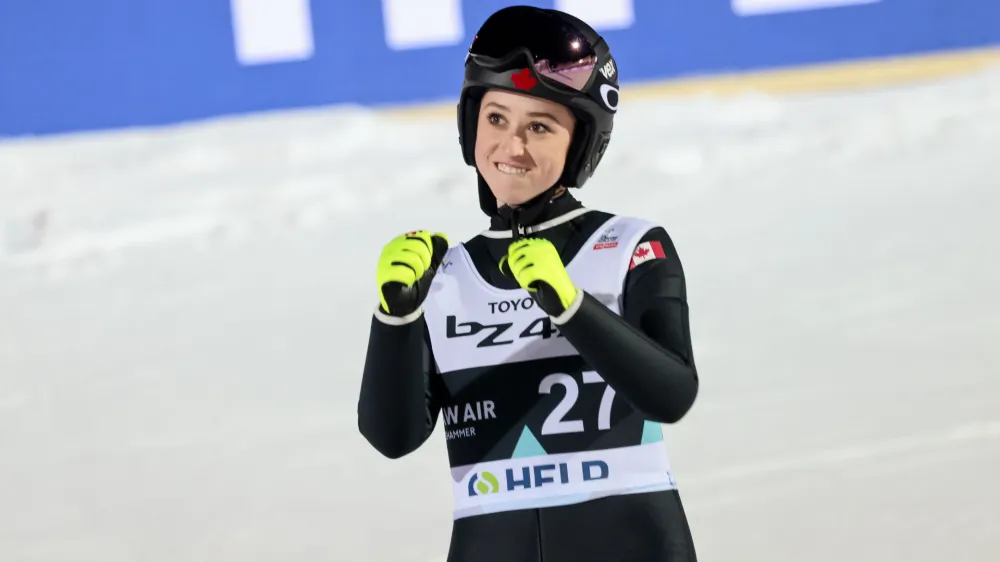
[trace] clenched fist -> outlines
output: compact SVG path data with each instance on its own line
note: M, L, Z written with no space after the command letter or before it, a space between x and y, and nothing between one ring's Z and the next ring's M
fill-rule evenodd
M376 278L382 311L387 314L400 317L410 314L417 310L426 298L432 280L449 246L449 241L444 234L425 231L413 231L395 238L383 248L377 267Z

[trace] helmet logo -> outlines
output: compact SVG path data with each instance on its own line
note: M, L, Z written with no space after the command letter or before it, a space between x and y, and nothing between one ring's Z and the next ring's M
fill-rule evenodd
M526 90L530 90L537 84L537 80L531 73L529 69L525 68L518 72L511 75L511 81L516 89Z
M618 89L611 85L607 84L602 84L600 87L600 94L605 105L608 109L614 112L617 110L618 106L620 93Z
M616 72L615 66L613 60L608 60L599 70L606 80L611 80L615 76Z

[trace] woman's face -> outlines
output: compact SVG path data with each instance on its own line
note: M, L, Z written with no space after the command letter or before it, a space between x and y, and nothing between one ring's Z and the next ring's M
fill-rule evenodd
M513 206L525 203L554 185L562 174L575 125L575 118L567 108L554 102L516 93L499 90L491 90L485 94L480 107L477 130L475 154L476 165L500 205L507 204Z

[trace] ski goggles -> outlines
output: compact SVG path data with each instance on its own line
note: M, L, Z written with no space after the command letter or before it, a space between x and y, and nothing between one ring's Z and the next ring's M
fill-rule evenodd
M597 68L599 55L606 54L607 48L603 41L593 30L584 28L560 14L533 7L517 6L499 10L484 23L476 35L467 54L479 65L500 70L507 70L517 67L517 62L526 57L531 64L535 74L545 82L558 85L580 92L586 91Z

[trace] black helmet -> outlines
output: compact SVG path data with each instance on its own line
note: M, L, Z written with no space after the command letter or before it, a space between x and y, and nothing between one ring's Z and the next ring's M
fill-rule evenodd
M619 99L618 74L615 62L605 41L593 28L577 18L561 11L525 6L503 8L490 16L477 33L466 56L464 81L458 105L459 140L466 164L475 167L475 144L480 101L489 88L528 94L567 106L578 121L567 156L565 168L556 186L581 188L596 169L609 143ZM481 207L489 215L496 213L496 201L480 174L479 178Z

